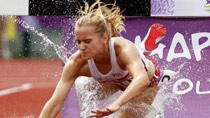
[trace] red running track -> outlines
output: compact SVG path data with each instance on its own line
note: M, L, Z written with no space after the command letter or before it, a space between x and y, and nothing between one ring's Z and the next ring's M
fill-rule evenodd
M12 59L6 60L0 59L0 118L38 118L42 108L46 102L51 96L60 77L62 69L62 63L60 60L56 59ZM25 88L21 85L31 85L26 89L19 89L21 88ZM61 113L59 113L58 118L62 117L61 116ZM17 91L12 91L12 89L14 89Z

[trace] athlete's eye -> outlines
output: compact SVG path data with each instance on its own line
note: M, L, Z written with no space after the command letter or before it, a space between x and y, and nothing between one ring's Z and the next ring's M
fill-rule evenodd
M90 43L92 41L89 39L84 41L86 43Z
M81 42L82 41L75 40L76 45L77 44L80 44Z

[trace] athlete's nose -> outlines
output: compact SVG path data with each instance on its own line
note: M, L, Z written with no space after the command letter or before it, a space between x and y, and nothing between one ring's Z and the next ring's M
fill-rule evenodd
M82 41L79 45L79 49L83 51L87 48L86 47L84 43Z

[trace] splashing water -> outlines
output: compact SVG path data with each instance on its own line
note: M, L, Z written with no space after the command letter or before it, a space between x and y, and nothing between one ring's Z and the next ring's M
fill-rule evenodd
M66 63L68 59L68 55L72 55L72 51L67 50L64 46L60 46L53 43L46 35L35 29L35 27L30 26L28 23L23 20L19 18L16 18L15 21L17 23L24 28L32 32L41 37L43 41L39 44L43 44L46 47L53 47L53 49L54 49L56 53L63 62ZM13 17L10 15L6 16L4 16L0 19L3 20ZM72 47L75 48L75 47L76 46ZM70 49L73 50L75 49Z
M129 104L129 103L121 107L123 108L120 109L126 110L130 110L133 114L137 114L140 118L144 117L145 118L164 118L164 112L165 106L169 107L175 111L185 111L184 106L180 101L181 97L181 96L176 94L172 92L173 84L174 81L182 75L178 75L174 78L170 78L172 80L162 85L159 90L156 96L152 105L144 104L146 103L133 104ZM78 96L82 95L81 98L82 96L81 100L84 101L80 103L81 111L81 118L87 118L88 115L90 115L90 110L93 109L97 109L104 108L111 104L111 103L115 101L122 92L120 91L117 92L109 97L105 99L101 100L97 99L105 92L101 92L101 90L102 86L96 81L92 81L84 78L85 77L81 77L81 78L76 80L76 87ZM115 113L104 118L119 118L115 116L117 116L119 112ZM146 112L143 110L149 111L145 116L141 116L140 111L142 109L135 109L138 108L143 108L141 112ZM181 65L176 69L178 69L177 74L181 70L186 63L185 63ZM111 88L110 91L112 91Z
M152 105L154 109L148 114L146 118L164 118L164 113L165 105L168 108L172 109L174 111L179 112L183 112L187 110L185 108L181 101L181 96L177 94L176 95L173 91L174 82L179 78L181 78L182 75L180 73L184 66L190 62L184 62L184 63L178 66L177 66L176 70L178 71L174 72L176 74L175 77L171 78L171 80L167 83L163 84L160 88L156 97ZM164 68L168 68L170 66L169 64L164 67Z
M81 99L83 102L85 107L81 107L81 116L82 118L86 118L90 114L90 110L92 109L103 108L112 103L112 102L123 92L119 91L103 100L99 100L102 94L98 94L98 90L102 88L102 87L98 82L90 83L89 80L85 80L82 76L82 82L81 79L77 79L75 83L78 96L81 94ZM163 85L158 92L158 93L152 105L142 104L136 104L136 107L143 107L149 110L150 111L146 116L146 118L164 118L164 107L165 105L169 106L171 104L176 103L176 104L173 109L176 110L183 110L183 106L180 101L180 96L177 95L172 92L170 92L171 88L173 88L173 80L166 84L168 85ZM60 46L55 44L44 34L40 32L26 23L26 22L22 20L17 18L15 21L23 27L27 29L41 37L44 40L39 44L43 44L47 47L48 46L53 47L60 59L65 63L66 63L68 59L68 55L72 55L72 51L67 50L64 46ZM128 105L124 105L121 109L131 109L134 114L139 114L139 111ZM116 118L116 116L115 116L118 112L115 113L105 118ZM185 63L180 66L179 65L179 70L176 72L180 72L181 68L187 63ZM85 88L84 84L85 83L89 87ZM8 18L12 16L10 16L5 16L5 18Z
M64 47L65 46L60 46L55 44L44 34L40 32L33 27L32 27L24 21L21 19L16 18L15 22L19 24L23 27L27 29L28 30L29 30L34 33L41 37L43 40L40 44L43 44L47 47L51 46L56 52L60 59L65 63L67 62L68 58L68 54L72 55L73 54Z

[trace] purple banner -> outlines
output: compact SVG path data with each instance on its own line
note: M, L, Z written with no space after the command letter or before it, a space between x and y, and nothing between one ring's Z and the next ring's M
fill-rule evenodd
M186 63L182 69L180 73L181 77L176 80L173 87L182 88L180 91L175 91L181 95L181 103L183 104L186 111L182 112L174 112L174 109L170 109L170 107L166 107L165 112L165 118L199 118L197 117L205 118L209 117L207 112L210 110L210 99L208 99L210 95L210 85L209 81L210 74L208 69L210 64L209 60L210 58L209 51L210 53L210 27L209 29L210 22L210 18L178 18L180 19L175 18L171 19L161 18L131 18L126 20L126 26L127 32L123 36L128 39L134 41L137 35L140 35L142 39L146 34L150 26L154 23L160 23L167 27L167 33L166 37L157 45L161 45L157 54L153 56L162 69L168 69L176 71L178 66L184 63ZM181 86L177 86L179 82L182 82Z
M122 33L122 36L134 42L138 39L143 39L146 35L150 26L154 23L159 23L164 25L167 29L167 35L163 40L158 43L157 48L151 56L155 59L162 70L169 69L175 71L180 71L179 77L174 80L172 88L169 88L169 92L173 92L181 97L180 101L184 107L182 111L177 111L175 107L171 107L177 104L174 102L168 106L165 106L165 118L208 118L208 112L210 109L210 73L209 69L210 61L210 49L210 18L162 18L140 17L127 17L125 22L126 26L126 33ZM62 117L65 118L79 118L79 108L75 92L75 89L73 89L66 100L63 108ZM179 66L185 63L185 64L180 70Z

